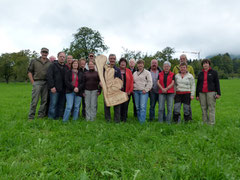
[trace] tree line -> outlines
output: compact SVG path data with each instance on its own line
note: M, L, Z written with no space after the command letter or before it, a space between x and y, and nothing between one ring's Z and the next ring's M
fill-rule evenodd
M0 59L0 80L7 83L10 81L28 81L27 70L29 64L31 60L39 57L39 54L35 51L28 50L22 50L18 52L9 53L5 53L1 54ZM107 51L110 48L105 44L104 39L99 32L90 28L86 27L80 27L77 31L73 36L74 38L69 47L62 50L67 54L71 54L74 58L79 59L82 57L87 57L89 52L91 52L97 55ZM122 52L121 57L125 57L128 61L130 58L139 59L143 59L145 62L145 68L149 68L152 59L156 59L159 60L159 65L161 68L164 61L170 61L172 65L172 68L179 63L179 59L172 57L175 52L174 48L167 47L153 54L150 54L139 51L130 50L124 47ZM240 77L240 58L233 58L227 53L223 54L219 54L210 58L213 68L218 71L220 79L223 79ZM201 60L195 59L189 59L188 61L189 65L193 66L196 76L201 70Z

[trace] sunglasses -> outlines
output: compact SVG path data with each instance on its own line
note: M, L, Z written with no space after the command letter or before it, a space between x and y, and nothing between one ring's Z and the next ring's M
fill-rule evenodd
M46 51L42 51L42 53L49 53Z
M88 56L91 57L95 57L92 55Z

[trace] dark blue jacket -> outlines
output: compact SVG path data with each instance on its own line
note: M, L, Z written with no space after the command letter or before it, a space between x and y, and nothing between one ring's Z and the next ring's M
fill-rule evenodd
M115 66L113 67L115 70L114 78L118 77L118 78L122 79L120 68L119 68Z

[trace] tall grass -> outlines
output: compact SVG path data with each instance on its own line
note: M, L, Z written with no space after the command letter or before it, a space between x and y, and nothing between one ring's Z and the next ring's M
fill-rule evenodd
M201 119L201 111L199 103L195 99L192 104L193 118L193 122L186 124L173 124L169 125L156 122L146 123L141 125L133 118L132 105L129 106L130 110L129 115L128 122L118 124L105 122L103 111L103 98L99 96L99 103L97 119L95 122L87 122L81 118L77 121L64 124L59 120L37 119L30 121L27 120L31 97L31 85L22 83L0 84L0 178L3 179L155 179L240 179L240 80L221 80L222 97L217 101L216 110L216 126L203 125Z

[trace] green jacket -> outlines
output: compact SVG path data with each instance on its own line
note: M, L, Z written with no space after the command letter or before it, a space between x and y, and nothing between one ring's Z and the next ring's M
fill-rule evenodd
M47 61L46 62L42 62L40 56L40 58L32 60L28 68L28 72L31 72L33 76L33 79L36 80L46 80L46 76L48 68L52 63L47 59Z
M194 78L195 80L195 77L194 70L192 66L188 65L187 67L187 71L191 74L192 74ZM176 75L178 73L179 73L180 70L179 65L177 65L174 67L172 72Z

